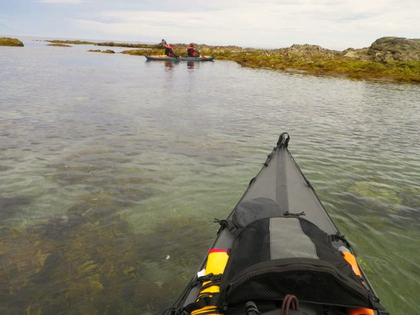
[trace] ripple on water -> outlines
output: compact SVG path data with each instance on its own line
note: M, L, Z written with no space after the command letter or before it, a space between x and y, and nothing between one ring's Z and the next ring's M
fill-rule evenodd
M181 63L169 69L160 63L146 63L131 56L107 56L90 54L79 48L57 51L39 42L33 48L0 54L0 66L9 80L0 81L2 108L0 118L0 201L2 264L5 276L0 279L0 286L7 288L0 312L31 313L59 314L70 310L75 314L159 313L175 300L201 261L217 230L213 217L223 218L229 213L261 166L281 132L288 131L291 136L290 150L340 228L354 245L368 274L384 303L392 314L415 314L420 277L418 256L420 193L420 172L418 126L420 109L418 86L383 84L286 74L272 71L247 69L230 62L218 61L191 69Z

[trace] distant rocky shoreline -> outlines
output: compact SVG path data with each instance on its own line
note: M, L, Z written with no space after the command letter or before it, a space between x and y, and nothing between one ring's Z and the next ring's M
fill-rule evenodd
M384 37L375 41L370 47L358 49L351 48L341 51L326 49L316 45L293 45L287 48L271 49L263 49L243 48L236 46L216 46L198 45L199 49L203 55L213 55L218 60L232 60L243 66L254 68L261 68L315 75L346 77L353 79L359 79L420 84L420 39L409 39L397 37ZM143 49L128 50L121 53L136 55L149 55L162 53L162 48L156 47L136 47ZM182 55L186 49L186 44L174 44L175 52Z
M420 39L410 39L395 37L385 37L378 39L369 47L359 49L349 48L343 51L328 50L316 45L294 45L289 48L278 49L287 54L298 54L302 55L311 54L317 54L329 57L345 57L351 59L363 61L390 62L397 62L420 61Z
M356 60L365 61L391 62L396 61L406 62L407 61L420 61L420 39L409 39L401 37L382 37L373 42L371 46L359 49L349 48L343 51L332 50L316 45L301 45L295 44L288 48L270 49L269 50L263 49L242 48L238 46L209 46L204 44L198 45L205 49L211 49L215 51L220 50L225 51L226 49L235 52L254 50L263 51L273 51L285 55L320 55L329 58L344 57ZM52 40L48 42L59 44L90 44L98 46L123 47L132 48L155 49L161 48L159 44L155 45L147 44L134 44L126 43L104 42L99 43L76 40L77 41ZM174 44L175 49L182 49L186 44Z
M244 66L254 68L263 68L319 75L334 76L342 76L357 79L370 79L386 81L393 81L420 84L420 39L409 39L401 37L382 37L373 42L371 46L359 49L349 48L343 51L332 50L316 45L293 45L287 48L271 49L264 49L244 48L236 46L211 46L203 44L197 46L202 54L215 56L219 60L232 60ZM105 42L98 43L85 41L49 40L50 44L59 45L66 45L70 44L77 45L86 44L98 46L125 47L132 49L123 51L120 53L135 55L150 55L161 54L163 47L158 44L140 44ZM180 55L185 55L187 44L174 44L174 51ZM10 40L17 40L8 38L5 42L10 44ZM3 44L0 37L0 46L9 44Z

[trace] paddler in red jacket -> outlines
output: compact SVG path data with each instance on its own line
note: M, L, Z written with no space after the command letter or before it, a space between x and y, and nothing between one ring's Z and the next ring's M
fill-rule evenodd
M187 53L188 57L200 57L200 52L195 48L195 44L193 43L191 43L189 47L187 49Z
M165 46L165 55L167 55L169 57L174 57L178 58L178 55L176 55L173 49L173 45L171 44Z

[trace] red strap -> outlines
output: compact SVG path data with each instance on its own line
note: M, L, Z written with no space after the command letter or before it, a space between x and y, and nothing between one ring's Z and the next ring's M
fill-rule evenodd
M214 249L210 249L209 254L212 253L219 252L223 252L227 253L227 250L221 249L216 249L212 248Z

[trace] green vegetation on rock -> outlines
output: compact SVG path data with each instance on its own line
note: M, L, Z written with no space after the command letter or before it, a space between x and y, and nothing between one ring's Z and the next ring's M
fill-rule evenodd
M359 49L350 48L343 51L329 50L316 45L293 45L287 48L273 49L263 49L243 48L236 46L210 46L203 44L198 45L201 54L214 56L219 60L232 60L245 67L269 69L304 74L324 76L345 77L352 79L363 79L390 82L388 81L416 84L420 84L420 40L395 37L384 37L375 41L370 47ZM148 55L162 55L163 47L158 44L137 44L108 42L98 43L82 41L67 41L55 40L48 42L67 44L90 44L98 46L125 47L134 48L121 53L126 54L143 56ZM174 44L174 51L181 56L186 54L187 44ZM110 50L104 53L112 53ZM100 50L90 50L98 52Z
M204 55L210 55L214 56L219 60L229 60L234 61L245 67L270 69L277 70L315 75L320 75L340 77L347 77L353 79L368 79L375 80L404 82L418 84L420 83L420 60L411 60L408 56L417 56L415 53L404 55L405 61L394 59L379 60L372 57L372 51L367 49L356 50L350 49L343 52L325 49L319 46L313 45L294 45L288 48L266 50L262 49L242 48L235 46L215 46L199 45L200 52ZM140 49L123 51L124 54L137 55L157 55L162 54L163 50L156 47L152 49ZM177 54L185 55L187 45L181 44L176 44L173 49ZM398 54L394 56L402 56Z
M13 38L4 37L0 37L0 46L12 46L23 47L24 45L20 40Z
M83 45L87 45L91 44L93 45L97 43L87 41L73 40L47 40L47 42L58 44L68 44Z
M59 47L71 47L71 45L56 43L52 43L54 44L48 44L48 46Z
M111 50L105 50L103 51L99 49L95 49L97 50L88 50L88 52L95 52L104 53L111 54L115 54L115 51Z

